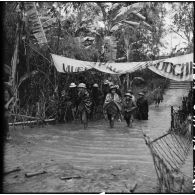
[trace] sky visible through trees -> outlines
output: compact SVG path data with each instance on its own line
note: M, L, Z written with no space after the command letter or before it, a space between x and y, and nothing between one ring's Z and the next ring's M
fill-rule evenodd
M173 10L173 2L166 2L168 3L164 3L165 9L166 7L165 23L165 27L170 30L167 34L163 39L164 42L166 42L166 48L161 48L161 53L162 55L166 55L170 53L171 53L172 49L177 46L177 49L182 49L180 48L186 47L186 40L179 35L175 32L171 31L171 26L173 26L174 19L174 15L178 12L179 12L179 4L183 2L178 3L180 2L175 3L176 5L175 10ZM189 6L189 10L184 10L185 12L189 12L191 8L192 9L193 9L193 5L192 2ZM191 32L192 37L193 36L193 32ZM193 16L193 13L190 14ZM178 32L181 33L182 35L182 32Z

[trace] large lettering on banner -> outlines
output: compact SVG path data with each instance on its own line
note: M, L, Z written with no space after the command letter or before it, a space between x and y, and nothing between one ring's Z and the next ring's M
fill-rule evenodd
M68 58L65 58L65 57L53 54L51 54L54 64L58 72L65 73L69 73L85 71L91 68L87 64L88 62L76 60Z
M179 56L171 58L166 59L160 62L158 62L152 66L149 67L149 69L160 75L173 80L180 81L191 81L193 80L192 76L193 70L193 54L186 54L188 55Z
M134 72L139 69L149 68L149 69L158 74L167 78L172 79L178 81L192 81L193 79L193 75L192 77L193 71L193 54L189 54L166 59L153 61L139 62L114 63L104 62L105 63L99 62L92 62L76 60L53 54L51 54L54 64L58 72L63 72L61 73L70 72L78 72L87 70L93 68L102 72L112 74L124 74Z
M64 63L61 65L63 65L63 69L64 73L69 73L78 72L85 71L88 69L85 67L75 67L71 65L68 65Z

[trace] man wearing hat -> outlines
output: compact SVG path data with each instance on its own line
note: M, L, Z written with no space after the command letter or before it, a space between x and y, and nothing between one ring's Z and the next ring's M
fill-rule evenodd
M97 83L93 84L93 86L91 92L92 99L93 103L93 108L92 106L93 112L91 113L94 113L94 108L95 110L98 106L103 104L103 94L101 90L99 88L98 84Z
M131 98L134 103L136 103L136 100L134 95L133 94L132 90L130 89L129 88L128 93L130 93L132 97L133 98Z
M75 83L71 83L69 86L68 95L73 104L75 105L77 100L77 93L78 93L76 84Z
M148 102L146 98L145 100L144 94L145 93L141 92L137 95L139 95L139 97L137 101L137 105L138 109L137 118L140 120L148 120L148 110L149 112L148 106Z
M126 122L128 127L132 126L132 120L133 122L132 117L132 113L134 109L135 111L136 105L132 99L132 95L130 93L126 93L125 96L123 103L123 108L124 118Z
M79 102L78 109L81 113L83 109L87 109L86 110L89 115L91 111L92 101L90 97L90 95L88 91L87 92L86 84L82 83L81 82L78 86L78 104Z
M118 111L120 114L122 109L121 106L121 100L117 93L116 92L116 86L114 85L110 87L110 91L106 96L103 108L105 110L107 110L107 108L109 104L109 103L113 102L116 106L118 110ZM108 117L109 121L110 120L110 116L107 111Z
M101 101L103 97L103 93L102 92L99 88L98 84L96 83L92 85L94 86L93 87L91 92L93 100L95 104L96 105L100 105L102 102Z
M66 103L66 111L65 115L66 115L65 117L67 122L71 122L75 119L75 115L76 111L78 98L76 85L75 83L71 83L69 86L68 93L64 95L65 97L64 96L64 100Z
M115 86L117 85L114 85L110 86L110 91L106 96L105 103L109 103L110 101L114 101L118 103L121 103L121 100L119 96L116 92L117 87Z
M109 84L110 85L109 83L111 83L107 80L105 80L103 86L102 87L104 101L105 99L107 94L109 93L110 88Z

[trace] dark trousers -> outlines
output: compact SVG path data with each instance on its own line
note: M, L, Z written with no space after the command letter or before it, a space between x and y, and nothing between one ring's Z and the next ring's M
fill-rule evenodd
M148 112L138 111L138 114L137 119L140 120L148 120Z
M130 121L132 116L132 113L130 112L125 112L124 114L124 118L128 126L130 125Z

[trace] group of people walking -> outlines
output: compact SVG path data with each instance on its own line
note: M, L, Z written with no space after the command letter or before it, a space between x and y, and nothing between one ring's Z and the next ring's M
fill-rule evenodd
M75 83L70 83L68 92L63 94L63 101L66 102L66 108L65 117L68 122L70 122L75 119L78 114L83 112L84 109L87 113L87 115L92 117L95 112L97 107L100 106L103 108L103 113L105 118L109 120L112 126L114 119L122 120L123 117L126 122L128 127L130 127L134 118L136 118L139 120L148 120L148 102L144 96L145 96L143 92L138 93L138 97L137 101L131 90L129 90L123 95L120 90L118 85L114 85L114 84L106 80L103 85L101 91L97 83L94 83L91 90L87 90L86 84L80 82L77 87Z
M110 91L106 96L103 107L106 113L107 113L108 119L112 121L113 119L109 118L112 116L113 118L116 114L117 116L116 109L117 107L120 116L122 119L122 115L123 115L128 127L132 125L132 122L135 116L138 120L148 120L148 101L145 99L144 94L143 92L140 92L137 100L136 102L135 96L134 96L132 91L130 90L129 90L124 94L124 98L120 97L117 93L117 86L112 85L111 87L110 85ZM115 108L115 112L114 110Z
M78 119L81 113L85 112L87 117L92 119L94 114L97 112L97 108L100 108L100 114L110 121L110 126L113 127L114 118L120 121L124 118L128 127L131 127L134 119L135 118L139 120L148 120L148 102L143 92L138 92L138 98L135 97L131 89L127 91L127 92L123 94L120 89L118 85L114 85L113 83L106 80L103 85L101 90L98 84L94 83L90 91L87 87L85 83L79 83L77 86L75 83L71 83L67 91L62 91L59 107L60 112L58 120L69 122L73 121L74 119ZM7 87L4 92L5 100L5 125L8 138L9 137L8 116L8 108L10 104L13 100L13 98ZM157 88L155 97L157 107L163 99L162 92L161 88Z

